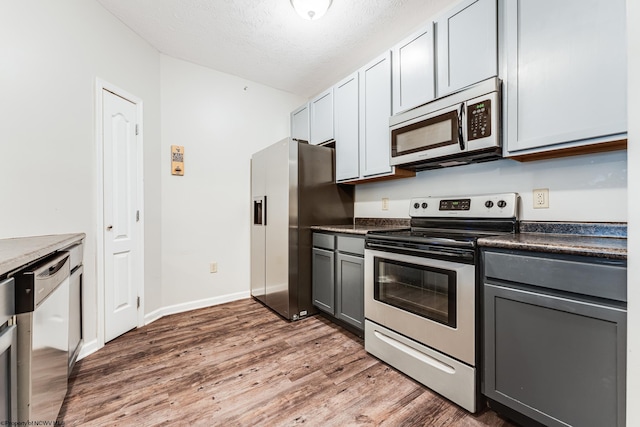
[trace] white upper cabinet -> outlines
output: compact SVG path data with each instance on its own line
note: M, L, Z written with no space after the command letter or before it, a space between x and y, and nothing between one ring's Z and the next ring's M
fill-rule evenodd
M434 52L433 23L430 22L423 30L419 31L396 45L393 49L393 114L397 114L430 101L435 98Z
M309 104L307 103L292 112L290 116L291 134L292 138L300 140L309 141Z
M362 177L369 177L373 175L383 174L392 172L392 168L389 164L390 158L389 119L391 115L391 54L387 52L362 68L360 72L360 173Z
M440 97L475 83L497 75L498 66L497 57L498 48L497 41L497 0L464 0L453 8L440 15L435 24L437 61L437 96Z
M317 96L310 101L310 143L317 145L334 139L334 109L333 88L330 88Z
M359 90L358 73L355 73L334 86L335 132L336 181L355 179L359 177L359 125L358 121L359 111Z
M507 155L513 156L566 148L573 148L595 143L617 140L626 138L627 65L626 56L626 25L625 0L520 0L504 2L504 44L506 64L503 86L505 90L504 131Z

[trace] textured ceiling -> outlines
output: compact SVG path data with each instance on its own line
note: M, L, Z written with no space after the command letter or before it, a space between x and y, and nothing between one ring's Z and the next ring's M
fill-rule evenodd
M317 21L305 21L295 13L288 0L98 0L102 5L153 46L161 53L303 96L310 97L325 89L355 70L416 29L429 18L453 4L457 0L333 0L333 4L325 16Z

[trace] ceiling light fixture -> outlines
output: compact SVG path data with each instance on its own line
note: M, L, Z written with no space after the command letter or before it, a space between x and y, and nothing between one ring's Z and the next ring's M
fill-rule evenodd
M296 12L305 19L310 20L317 20L324 16L327 11L332 4L332 0L290 0L291 4Z

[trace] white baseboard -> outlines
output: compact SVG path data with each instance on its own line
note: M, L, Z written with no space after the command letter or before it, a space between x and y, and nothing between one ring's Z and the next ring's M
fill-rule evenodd
M241 292L210 298L184 303L183 303L161 308L145 315L144 320L145 326L167 315L175 314L197 309L213 306L250 297L250 292L246 291Z
M102 346L99 345L98 342L97 338L89 342L84 342L80 350L77 360L80 360L89 355L99 350Z

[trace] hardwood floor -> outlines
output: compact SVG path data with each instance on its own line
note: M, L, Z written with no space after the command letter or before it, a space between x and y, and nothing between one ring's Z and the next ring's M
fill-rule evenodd
M490 410L472 415L364 352L362 340L318 315L295 322L287 322L259 303L247 299L226 304L165 317L147 326L130 332L110 342L102 349L77 363L69 383L69 389L58 419L66 426L164 425L289 426L304 424L312 426L512 426Z

